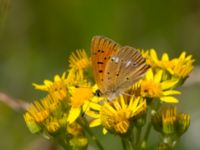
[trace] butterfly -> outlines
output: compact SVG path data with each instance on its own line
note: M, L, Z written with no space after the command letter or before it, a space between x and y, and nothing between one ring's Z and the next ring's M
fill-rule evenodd
M136 82L143 77L150 66L146 64L146 61L138 50L132 47L128 46L121 46L116 42L106 37L102 36L95 36L92 38L91 45L91 57L93 73L96 83L102 96L106 97L109 101L111 101L116 97L122 94L127 90Z

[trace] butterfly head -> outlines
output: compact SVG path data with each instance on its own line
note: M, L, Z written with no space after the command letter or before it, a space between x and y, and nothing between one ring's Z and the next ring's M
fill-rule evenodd
M95 91L94 95L98 97L101 97L102 96L106 98L110 101L111 101L119 95L119 94L120 93L115 90L108 90L104 93L102 93L99 89Z

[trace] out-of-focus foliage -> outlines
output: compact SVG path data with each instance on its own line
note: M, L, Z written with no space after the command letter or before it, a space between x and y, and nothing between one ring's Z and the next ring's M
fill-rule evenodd
M124 45L127 44L139 48L155 48L160 53L165 51L172 56L178 56L183 49L193 55L197 65L199 64L200 54L200 46L199 42L200 36L200 1L196 0L175 0L164 1L154 0L150 1L122 0L99 1L93 0L72 0L74 1L64 0L57 1L49 0L38 1L32 0L0 0L0 90L16 97L30 101L39 97L30 84L33 82L41 83L44 78L51 78L55 73L62 72L66 69L68 55L77 48L86 48L89 55L90 40L93 35L104 35L112 38ZM2 150L31 150L38 149L35 145L42 142L38 137L30 134L23 121L22 114L9 109L5 104L0 103L0 145ZM179 149L191 149L196 150L200 148L198 131L200 123L199 117L200 113L199 108L200 103L198 99L200 95L199 90L200 84L184 87L180 90L186 91L180 96L181 102L180 110L191 114L191 125L187 133L183 136L181 141L178 145ZM112 137L101 138L103 145L108 145L107 149L122 149L118 145L119 139ZM156 142L152 136L152 144L153 146Z

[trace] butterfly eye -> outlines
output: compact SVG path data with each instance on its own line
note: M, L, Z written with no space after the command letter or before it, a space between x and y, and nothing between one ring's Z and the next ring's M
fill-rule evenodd
M97 89L94 94L94 95L98 97L102 96L102 94L100 90L98 89Z

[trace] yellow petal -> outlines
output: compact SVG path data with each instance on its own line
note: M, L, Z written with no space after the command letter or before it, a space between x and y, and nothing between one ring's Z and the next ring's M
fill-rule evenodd
M173 88L176 84L178 81L179 80L167 80L169 81L165 81L161 83L161 86L162 90L169 89L169 88Z
M154 81L157 83L161 83L160 82L162 78L163 71L161 70L159 70L154 77Z
M169 61L169 57L167 53L164 53L162 56L161 60L164 61Z
M55 75L54 79L55 83L56 81L60 81L61 80L59 75Z
M98 113L93 112L95 111L87 111L86 114L90 117L95 118L95 119L100 117L100 114Z
M48 80L44 80L44 84L47 86L50 86L54 83L52 81Z
M150 50L150 55L152 59L156 62L158 61L158 59L156 51L153 49Z
M185 59L187 61L191 60L192 62L195 61L190 59L192 59L192 55L188 55Z
M107 134L108 130L105 128L103 128L103 131L102 131L104 135Z
M101 109L101 105L100 105L96 103L90 102L90 106L89 107L93 109L98 111L99 110Z
M137 98L133 100L133 98L131 98L131 100L129 104L128 108L134 109L137 108L138 102L139 104L140 97L137 97Z
M180 56L179 55L179 59L184 59L186 55L186 52L182 52Z
M153 73L152 69L149 69L146 74L146 79L149 80L153 80Z
M68 116L67 120L70 124L74 122L79 116L81 112L81 109L79 108L74 108L72 107L69 112L69 116Z
M117 110L118 110L122 109L118 101L113 101L114 108Z
M63 72L62 77L62 79L65 79L66 75L66 72Z
M100 119L96 119L92 121L91 121L89 125L91 127L95 127L101 125L101 120Z
M144 101L138 105L134 110L133 116L134 115L136 115L141 112L141 111L146 111L146 101ZM144 109L145 109L145 110L144 110Z
M178 99L174 98L176 97L168 96L164 96L166 97L161 97L160 100L164 102L171 103L178 103L179 102Z
M122 96L120 96L120 101L119 101L122 109L126 108L126 103L125 105L124 97Z
M39 90L46 91L48 90L46 86L45 85L41 85L33 83L32 85L33 85L35 89Z
M172 90L167 90L169 91L165 91L164 90L163 95L167 96L168 95L174 95L181 94L181 92L180 91Z

